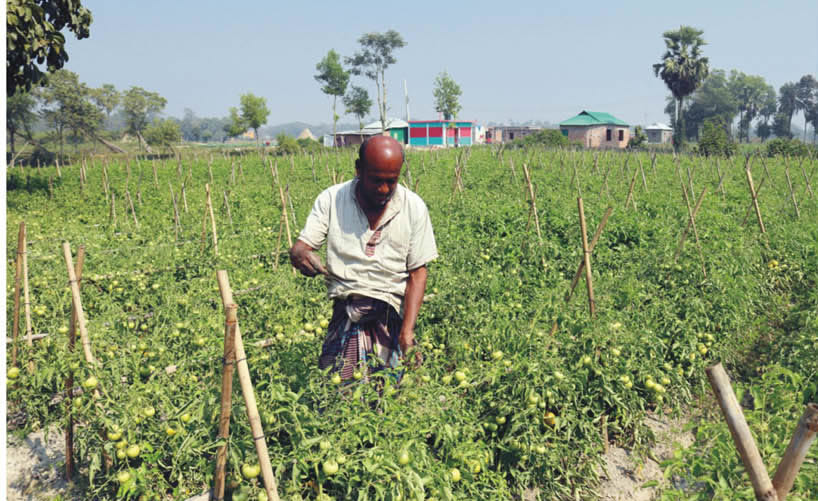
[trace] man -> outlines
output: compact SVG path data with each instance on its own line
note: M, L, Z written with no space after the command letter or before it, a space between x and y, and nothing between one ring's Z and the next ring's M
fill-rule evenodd
M355 163L356 177L352 180L326 189L317 198L303 230L290 252L291 264L307 276L326 275L329 297L334 300L333 314L319 360L319 369L340 370L342 380L364 378L369 371L395 366L415 343L414 329L426 286L427 264L438 256L428 210L420 197L398 183L404 156L402 146L391 137L381 135L368 138L361 146ZM327 266L325 270L314 251L327 242ZM415 364L420 364L420 353L415 351Z

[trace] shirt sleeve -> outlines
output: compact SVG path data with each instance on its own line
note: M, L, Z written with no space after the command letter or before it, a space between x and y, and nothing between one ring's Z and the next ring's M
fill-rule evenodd
M316 199L312 209L306 221L305 225L298 238L314 249L320 248L326 241L329 224L329 220L331 203L331 195L329 190L324 190Z
M408 255L407 256L407 270L413 270L425 265L438 257L438 253L432 226L428 210L425 204L422 200L418 199L418 209L417 214L413 221Z

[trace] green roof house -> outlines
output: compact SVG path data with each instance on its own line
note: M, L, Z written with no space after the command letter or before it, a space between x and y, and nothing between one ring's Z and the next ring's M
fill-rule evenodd
M583 111L577 115L564 121L559 124L561 132L571 140L581 142L586 148L614 148L619 149L627 147L630 137L628 124L608 113Z

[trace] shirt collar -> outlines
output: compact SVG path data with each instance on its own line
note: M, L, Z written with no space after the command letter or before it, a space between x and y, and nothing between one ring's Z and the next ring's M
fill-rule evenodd
M405 188L398 182L392 197L387 204L385 211L379 222L379 227L385 225L399 213L404 204L405 192L404 193ZM352 181L350 193L353 202L363 214L363 209L361 208L356 195L357 185L359 180L356 176Z

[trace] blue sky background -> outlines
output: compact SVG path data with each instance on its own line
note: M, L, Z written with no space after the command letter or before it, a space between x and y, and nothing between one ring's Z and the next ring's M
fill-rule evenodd
M681 2L652 1L388 2L262 2L84 0L94 17L90 38L80 41L67 34L68 68L93 87L112 82L120 91L134 85L159 93L168 100L165 115L181 117L185 107L204 117L226 116L230 106L238 106L240 93L251 92L265 97L271 112L267 125L295 121L330 123L330 101L313 78L316 64L331 47L346 57L355 53L358 37L365 32L397 30L408 44L394 53L399 61L386 72L391 116L404 117L403 80L407 79L412 119L436 118L432 93L434 77L446 69L463 89L461 118L483 123L536 120L559 122L584 109L609 112L633 125L667 120L662 111L668 91L650 68L663 54L662 32L686 24L703 29L711 68L732 69L762 76L776 88L807 73L818 74L818 1L796 0L783 2L718 0ZM368 89L374 101L375 84L358 76L351 81ZM340 120L357 122L351 115Z

